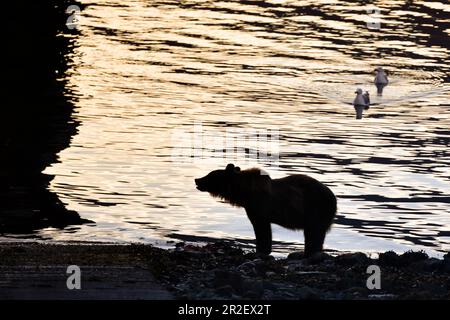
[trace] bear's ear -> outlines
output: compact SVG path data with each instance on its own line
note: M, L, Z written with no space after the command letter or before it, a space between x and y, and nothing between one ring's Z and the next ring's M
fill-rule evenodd
M227 171L231 171L230 172L234 170L234 168L235 168L233 164L229 164L227 165L225 170Z
M236 172L240 172L241 171L240 167L235 167L234 170Z

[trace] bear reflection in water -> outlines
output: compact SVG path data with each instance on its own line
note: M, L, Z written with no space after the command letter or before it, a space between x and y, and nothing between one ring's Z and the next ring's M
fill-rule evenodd
M213 196L221 198L232 205L245 208L248 217L253 226L256 238L257 253L265 255L270 254L272 245L272 239L271 222L289 229L304 230L305 244L305 256L321 251L326 234L333 222L337 208L336 197L328 187L311 177L299 174L293 175L278 179L272 179L262 170L255 168L241 171L239 167L236 167L232 164L228 164L225 170L216 170L211 172L203 178L194 179L198 190L208 192Z

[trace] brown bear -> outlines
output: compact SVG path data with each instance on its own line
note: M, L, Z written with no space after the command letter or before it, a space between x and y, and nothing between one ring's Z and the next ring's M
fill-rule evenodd
M212 196L221 198L232 205L245 208L247 215L253 226L256 238L256 247L257 253L265 255L271 254L272 239L271 222L289 229L303 229L305 240L305 256L309 256L322 250L325 235L333 222L337 208L336 197L328 187L311 177L299 174L293 175L278 179L271 179L269 175L259 169L255 168L241 171L239 167L236 167L232 164L228 164L225 170L216 170L211 172L203 178L194 179L198 190L209 192Z

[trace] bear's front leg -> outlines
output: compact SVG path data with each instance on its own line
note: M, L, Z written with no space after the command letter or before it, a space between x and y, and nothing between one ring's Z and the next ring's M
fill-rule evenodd
M260 221L255 218L252 222L256 239L256 253L264 255L270 255L272 248L272 235L271 226L270 222L266 221Z

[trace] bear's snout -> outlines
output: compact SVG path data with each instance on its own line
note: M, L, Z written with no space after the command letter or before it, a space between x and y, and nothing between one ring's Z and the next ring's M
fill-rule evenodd
M203 182L203 179L201 178L197 178L199 179L193 179L195 180L196 188L200 191L205 191L204 186L202 182Z

